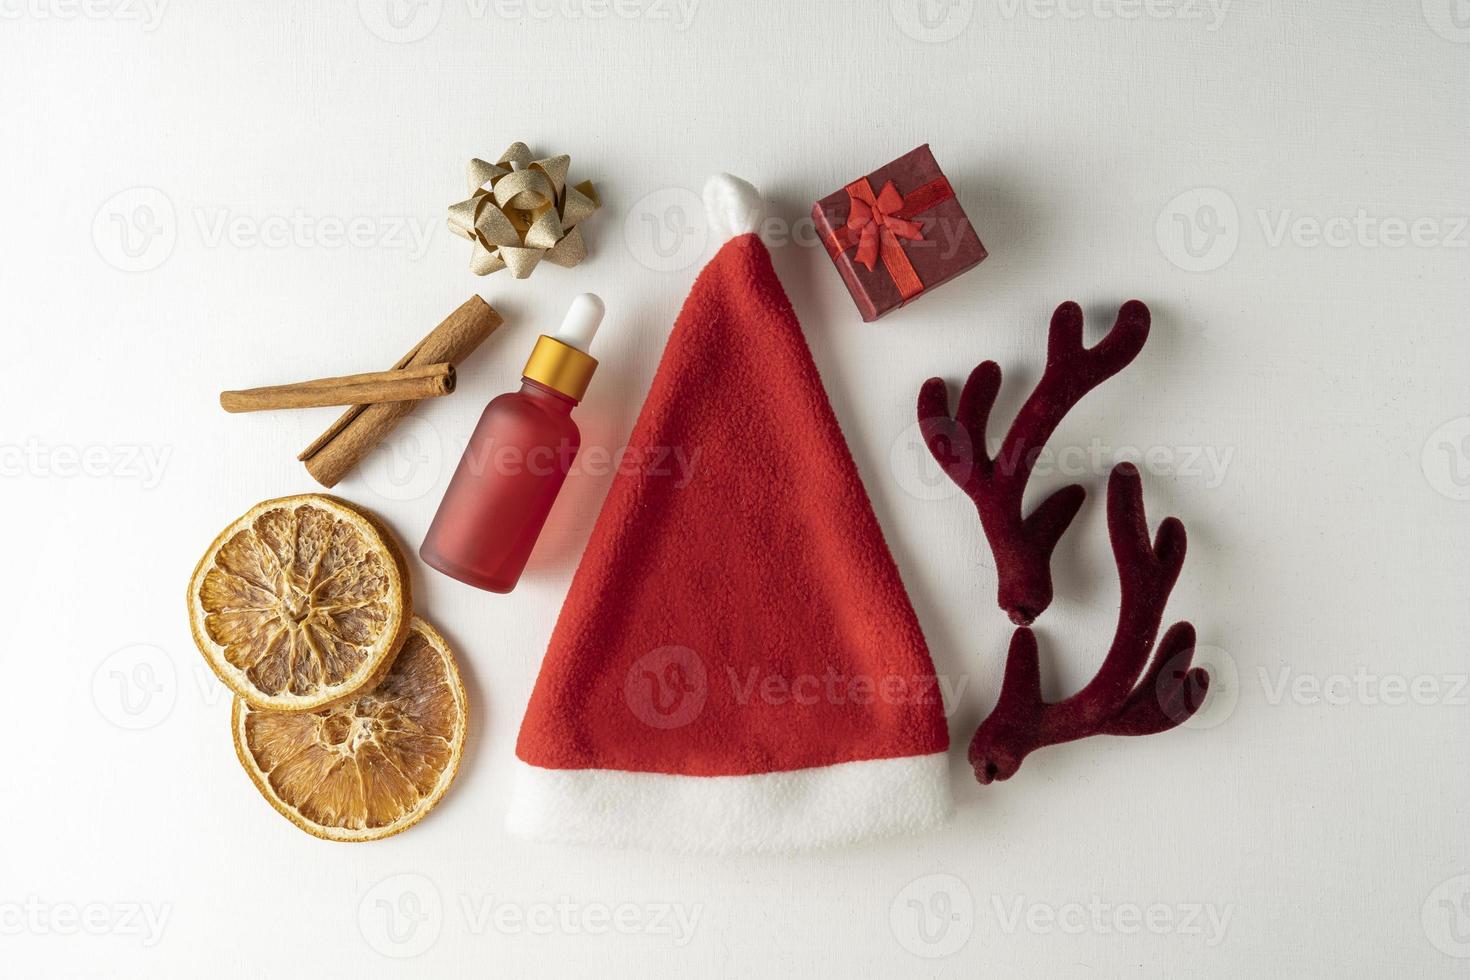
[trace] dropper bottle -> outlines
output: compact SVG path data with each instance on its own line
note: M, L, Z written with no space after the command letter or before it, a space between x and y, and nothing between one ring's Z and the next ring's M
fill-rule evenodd
M575 298L558 332L540 336L523 371L521 390L498 396L485 408L419 551L424 562L447 575L487 591L507 593L514 589L580 446L580 431L569 415L582 398L598 363L587 351L606 311L601 298L589 293Z

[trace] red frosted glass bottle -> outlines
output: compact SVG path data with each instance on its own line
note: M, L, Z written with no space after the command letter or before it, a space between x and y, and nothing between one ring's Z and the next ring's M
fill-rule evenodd
M575 298L560 330L553 336L541 335L525 367L520 391L503 394L489 403L472 435L419 552L425 562L445 574L491 592L508 593L515 587L580 446L580 433L569 413L582 399L598 362L586 352L604 314L603 301L590 293Z

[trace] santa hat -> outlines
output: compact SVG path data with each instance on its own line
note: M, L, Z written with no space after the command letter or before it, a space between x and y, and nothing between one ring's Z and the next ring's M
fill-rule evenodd
M712 228L730 237L697 279L676 324L559 618L519 734L517 781L507 823L512 833L538 839L709 851L781 851L840 843L938 825L951 811L946 761L948 734L939 688L925 641L766 246L757 236L760 196L745 182L721 174L705 190Z

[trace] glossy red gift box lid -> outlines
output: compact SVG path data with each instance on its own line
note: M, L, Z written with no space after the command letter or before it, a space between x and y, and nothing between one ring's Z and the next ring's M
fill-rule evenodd
M980 263L988 254L926 143L815 203L812 213L818 233L865 321L874 320L927 293ZM861 242L865 232L870 241L866 249ZM873 262L870 270L863 258Z

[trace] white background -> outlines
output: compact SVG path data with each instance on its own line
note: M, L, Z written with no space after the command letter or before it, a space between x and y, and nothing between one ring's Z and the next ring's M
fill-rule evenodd
M326 4L0 0L0 300L6 364L0 396L6 642L0 712L0 972L12 977L505 976L1452 976L1470 954L1469 786L1470 390L1466 385L1470 6L1462 0L1156 1L905 0L800 4L570 0L526 5L464 0L374 0ZM519 590L494 598L412 565L418 607L457 647L475 708L465 768L439 810L413 831L379 844L336 845L309 838L272 812L239 769L227 734L228 701L192 647L182 598L190 569L214 533L260 498L316 489L294 457L334 416L333 409L227 417L218 390L385 367L474 290L504 312L508 325L462 368L459 393L424 407L340 491L417 546L483 401L512 386L535 337L584 289L607 297L601 371L578 414L589 443L615 448L627 434L707 243L692 193L720 169L756 181L797 241L773 250L943 675L961 689L950 714L958 816L944 832L799 858L709 860L525 846L503 835L514 736L553 622L610 477L584 472L569 483ZM920 381L994 358L1005 368L1004 417L1039 373L1049 312L1067 297L1083 302L1094 339L1133 295L1154 308L1154 333L1140 361L1073 411L1053 445L1097 448L1076 473L1093 497L1057 553L1058 602L1039 624L1049 694L1062 696L1090 677L1110 635L1118 588L1101 524L1100 491L1113 453L1152 448L1144 466L1150 515L1186 521L1191 552L1169 614L1195 621L1217 688L1199 723L1146 740L1094 739L1038 753L1012 782L981 788L967 774L962 749L995 698L1008 630L973 509L921 466L910 422ZM993 256L978 269L876 325L863 325L804 219L812 200L927 140ZM513 139L572 156L574 179L595 179L607 205L586 227L592 257L576 271L545 266L527 281L469 276L467 246L442 226L469 156L496 157ZM635 934L592 934L585 918L624 904Z

